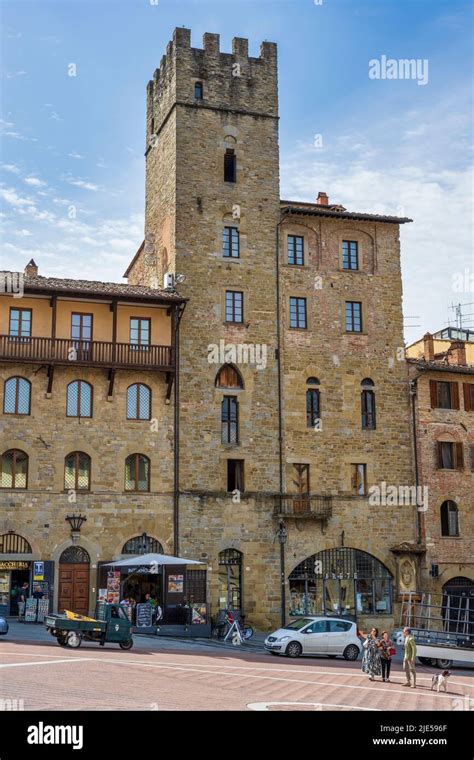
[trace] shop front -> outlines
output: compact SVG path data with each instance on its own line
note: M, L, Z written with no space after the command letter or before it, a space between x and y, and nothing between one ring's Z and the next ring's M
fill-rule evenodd
M34 560L31 547L28 541L20 535L11 531L0 536L0 616L17 616L29 622L41 622L42 617L49 611L52 590L54 569L54 562ZM20 602L20 591L26 594L26 604Z
M210 618L206 592L207 584L206 579L207 571L200 562L157 553L150 553L101 564L99 575L98 601L123 604L138 633L151 633L159 635L174 635L196 637L208 637L211 631Z
M313 615L336 616L344 616L354 619L360 616L392 615L392 590L393 578L388 569L375 557L363 551L347 547L341 547L322 551L309 557L297 566L289 576L290 605L289 616Z

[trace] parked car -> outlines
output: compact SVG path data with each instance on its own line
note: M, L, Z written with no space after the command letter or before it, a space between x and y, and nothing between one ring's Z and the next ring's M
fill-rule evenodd
M357 626L355 622L339 618L306 616L296 619L269 635L264 642L265 649L275 655L284 655L294 658L303 655L326 655L330 657L342 656L348 660L357 660L362 648L361 642L357 635Z
M0 617L0 635L5 635L8 633L9 627L8 623L6 619L2 617Z

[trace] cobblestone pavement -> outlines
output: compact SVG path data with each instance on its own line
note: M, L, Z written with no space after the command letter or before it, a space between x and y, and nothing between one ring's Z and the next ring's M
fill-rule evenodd
M42 626L26 626L14 623L8 635L0 640L0 705L18 704L24 710L79 710L83 709L112 710L264 710L398 710L405 711L474 709L474 671L461 668L453 669L447 694L430 691L433 668L418 666L418 689L404 688L400 661L393 664L392 683L384 683L379 679L372 683L361 673L360 662L347 662L341 659L311 658L292 660L271 656L254 647L250 649L223 646L218 642L162 639L136 636L133 651L122 651L115 645L100 646L86 642L77 650L60 648Z

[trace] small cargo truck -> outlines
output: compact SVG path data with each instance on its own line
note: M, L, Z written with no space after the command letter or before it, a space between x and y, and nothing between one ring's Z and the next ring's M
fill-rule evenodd
M47 630L56 638L59 645L78 649L83 640L96 642L103 646L107 643L117 643L121 649L130 650L133 645L133 639L131 631L132 625L123 607L117 604L111 604L99 601L96 608L95 618L91 618L66 611L66 614L51 614L47 615L44 622Z

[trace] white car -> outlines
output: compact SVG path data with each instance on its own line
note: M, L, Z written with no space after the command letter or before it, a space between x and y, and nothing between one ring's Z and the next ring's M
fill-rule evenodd
M331 657L341 655L348 660L357 660L362 648L360 640L357 635L357 626L355 622L337 617L312 617L308 616L296 619L269 635L264 642L265 649L273 654L285 655L294 658L303 655L325 655Z

